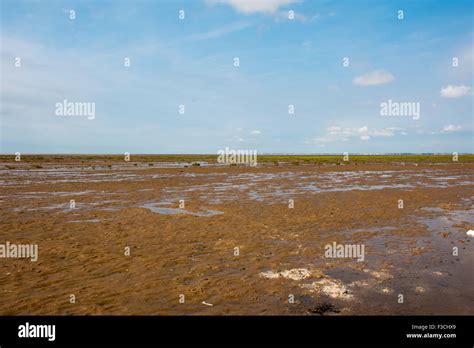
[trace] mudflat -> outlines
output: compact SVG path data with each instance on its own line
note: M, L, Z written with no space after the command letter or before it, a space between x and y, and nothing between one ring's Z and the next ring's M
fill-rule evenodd
M374 163L313 163L267 162L256 167L217 165L207 161L194 166L181 162L120 162L103 159L66 161L1 163L0 226L0 243L35 244L38 248L37 262L24 258L0 258L0 315L13 315L310 315L474 314L474 252L472 238L466 232L474 228L474 163L420 163L398 162ZM363 259L326 256L327 245L347 245L364 246Z

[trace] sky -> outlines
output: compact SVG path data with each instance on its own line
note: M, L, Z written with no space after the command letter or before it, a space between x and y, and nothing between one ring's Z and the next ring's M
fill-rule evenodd
M260 153L459 153L474 153L473 75L474 71L474 3L470 0L357 0L174 0L45 1L0 0L0 153L204 153L216 153L221 149L256 150ZM77 108L68 111L59 109L65 103L69 106L87 105L93 114ZM389 104L389 113L381 111Z

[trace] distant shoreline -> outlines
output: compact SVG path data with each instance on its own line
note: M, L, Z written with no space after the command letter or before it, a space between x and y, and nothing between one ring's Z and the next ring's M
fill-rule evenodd
M349 154L349 160L344 162L344 154L319 154L315 155L303 154L286 155L276 154L258 154L258 162L282 162L305 163L344 163L399 162L443 163L474 162L474 154L458 153L458 161L453 161L453 154L379 154L375 155L359 154ZM21 161L15 161L15 154L4 154L0 155L0 162L7 163L13 162L17 163L26 162L44 162L95 161L124 162L124 155L120 154L25 154L21 153ZM218 154L136 154L130 153L130 162L216 162Z

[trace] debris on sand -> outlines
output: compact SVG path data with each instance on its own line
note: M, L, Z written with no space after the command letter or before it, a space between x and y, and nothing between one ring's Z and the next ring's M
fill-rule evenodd
M308 270L304 268L298 268L296 269L286 270L279 272L268 271L259 273L260 276L269 279L276 279L282 277L287 279L298 280L302 280L307 278L311 276L311 272Z
M469 230L469 232L468 230L466 234L469 236L474 237L474 230Z
M333 304L326 302L325 302L312 309L308 309L308 312L316 314L324 315L325 313L330 312L338 313L340 312Z
M213 304L209 303L205 302L207 301L202 301L202 304L209 306L213 306Z

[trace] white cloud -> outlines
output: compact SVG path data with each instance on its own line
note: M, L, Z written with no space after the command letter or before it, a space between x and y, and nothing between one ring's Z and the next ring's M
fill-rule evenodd
M335 126L330 126L332 127L328 127L327 130L330 134L338 134L342 129L341 127Z
M282 6L288 5L299 1L297 0L207 0L211 3L216 3L227 4L231 6L239 12L246 14L258 13L273 14Z
M261 131L258 130L254 130L250 132L252 133L250 134L257 135L261 134Z
M369 140L373 137L391 137L395 135L395 131L399 128L391 127L380 129L370 129L369 127L365 126L357 128L344 128L337 126L332 126L327 128L327 133L325 136L314 139L314 141L319 143L332 142L340 141L343 142L347 141L352 138L358 138L361 140L365 141Z
M384 70L377 70L354 78L353 82L355 85L366 86L371 86L384 84L392 82L395 78L391 73Z
M458 125L454 125L450 124L451 125L444 126L442 130L441 129L441 133L450 133L459 131L463 128L462 127Z
M471 89L470 87L464 85L458 86L449 85L446 87L441 89L441 96L447 98L458 98L466 95L470 93Z

